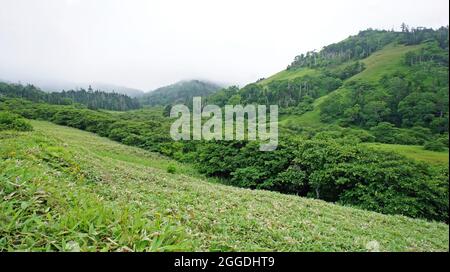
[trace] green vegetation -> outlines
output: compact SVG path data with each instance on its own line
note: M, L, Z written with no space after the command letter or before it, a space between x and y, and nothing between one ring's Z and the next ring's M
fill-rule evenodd
M0 84L0 112L2 170L0 196L7 200L0 205L5 215L0 221L5 234L0 246L10 249L63 250L349 250L365 251L368 242L377 241L383 250L448 250L448 225L449 220L448 115L448 29L410 29L404 24L402 32L367 30L322 50L298 56L287 70L241 88L234 86L222 89L199 81L182 82L155 91L139 100L146 108L121 112L109 110L111 99L96 92L85 92L96 99L96 107L72 98L44 95L32 86ZM276 152L259 152L259 142L237 141L173 141L169 135L171 106L176 103L191 105L193 96L203 96L203 103L223 106L229 104L277 104L280 108L280 141ZM47 121L88 131L84 132L34 121L35 132L17 132L31 127L23 118ZM85 217L78 212L84 204L102 210L98 219L93 212ZM34 194L44 188L53 198L42 200ZM126 145L121 145L86 132L91 132ZM15 226L11 218L18 218L21 223ZM61 215L57 211L67 209L71 212ZM40 237L35 233L47 233L49 237ZM225 187L221 183L243 188ZM63 191L70 191L66 199ZM275 192L255 191L261 189Z
M368 29L360 32L356 35L348 38L340 42L326 46L320 52L312 51L308 52L295 57L294 61L288 66L288 70L291 70L305 67L310 68L321 68L339 65L345 62L363 59L370 56L387 45L396 42L407 45L414 45L431 40L436 40L438 44L441 48L448 48L448 27L442 27L436 30L424 28L410 28L403 24L401 32Z
M290 80L301 77L306 76L313 76L317 74L317 71L313 69L305 68L300 68L302 69L290 70L285 70L278 73L266 79L263 79L257 82L261 85L266 85L270 83L270 82L277 81Z
M123 94L102 92L97 90L95 91L89 86L88 90L81 89L75 91L73 90L58 92L47 93L32 85L24 86L20 84L7 84L0 81L0 97L3 96L14 98L21 98L36 102L44 102L57 105L69 105L73 104L80 107L86 107L90 109L101 109L121 111L140 108L138 101Z
M443 151L447 148L446 147L442 142L435 140L431 140L433 141L426 142L424 146L425 151L426 150L435 151L440 152L438 151Z
M438 151L440 152L425 150L422 146L406 145L391 144L371 143L365 143L364 145L372 147L377 150L381 150L393 152L403 155L411 159L417 160L425 162L436 165L448 166L449 160L449 155L448 150L444 151Z
M310 128L322 128L331 123L346 127L359 127L376 133L375 141L386 143L407 144L424 144L429 137L438 138L448 133L448 26L435 30L423 28L408 28L405 24L400 32L373 30L369 29L338 43L327 46L319 52L311 52L298 56L286 70L239 89L234 87L220 91L206 99L210 102L220 105L231 104L278 104L282 115L281 124L285 129L296 132ZM389 128L391 135L384 137L379 136L383 128Z
M316 198L389 214L402 214L412 217L425 218L448 222L448 167L431 167L423 163L415 162L393 153L364 148L365 146L343 140L334 141L327 139L326 135L324 139L307 140L301 139L297 143L291 141L289 144L281 143L276 151L258 153L258 143L205 143L198 147L197 155L200 171L210 176L216 176L230 180L230 184L241 187L256 189L265 189Z
M91 251L171 251L175 250L204 251L368 251L370 242L378 242L380 251L448 251L449 225L411 219L401 216L389 216L331 204L321 201L308 199L271 192L246 190L212 183L181 174L167 174L165 168L154 168L148 165L165 165L166 158L136 148L124 146L86 132L42 122L32 121L35 132L0 132L0 182L1 186L0 195L0 250ZM113 149L123 155L117 158L101 155Z
M27 131L32 131L33 129L31 125L24 119L20 116L9 112L2 112L4 111L0 112L0 131L5 130Z
M199 96L204 97L208 96L214 93L220 89L220 86L213 83L196 80L191 80L189 81L182 81L168 86L162 87L150 92L143 95L139 100L142 105L153 106L162 106L180 104L191 105L193 97Z
M440 58L448 58L448 49L440 48L437 42L428 42L421 47L389 47L379 52L381 58L375 55L370 57L366 64L368 68L351 79L344 87L348 91L332 93L320 106L321 116L322 121L339 120L341 125L354 125L366 128L376 127L383 123L389 123L396 127L407 128L417 127L430 130L435 134L448 132L448 63L441 63ZM401 137L391 137L392 143L403 143L410 144L409 139L401 142ZM421 61L414 62L408 61L405 52L410 54L409 58L417 58ZM386 142L383 138L380 142Z
M272 152L258 152L258 142L240 142L190 141L174 142L168 135L171 119L163 117L161 111L143 110L118 114L44 104L35 104L21 100L7 100L0 104L0 108L21 113L28 118L49 120L58 124L69 126L93 132L119 142L158 152L183 162L194 163L201 172L210 177L220 178L224 183L252 189L265 189L303 196L312 197L390 214L403 214L411 217L426 218L431 220L448 221L448 183L444 182L448 173L448 168L441 166L439 169L392 154L368 150L357 142L370 141L371 135L362 131L351 129L329 129L317 132L309 139L297 136L283 136L277 150ZM169 168L168 173L175 173L177 169ZM347 197L358 193L358 197ZM303 160L308 157L309 163ZM310 157L315 154L319 157ZM324 190L328 193L319 193ZM389 191L384 192L387 187Z

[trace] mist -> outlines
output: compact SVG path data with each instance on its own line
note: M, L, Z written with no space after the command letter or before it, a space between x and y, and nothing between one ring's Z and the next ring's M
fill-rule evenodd
M227 85L235 84L241 86L284 69L298 54L336 42L367 28L399 30L402 21L411 26L439 27L448 24L448 0L401 0L397 1L379 0L366 1L354 0L332 1L319 0L311 1L286 0L280 1L263 1L259 0L243 1L232 0L222 1L200 0L183 1L167 0L39 0L0 0L0 79L13 82L34 83L39 85L52 84L101 82L141 89L146 91L181 80L192 79L203 79Z

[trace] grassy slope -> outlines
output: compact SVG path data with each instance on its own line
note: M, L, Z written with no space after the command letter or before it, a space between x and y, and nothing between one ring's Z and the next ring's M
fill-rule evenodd
M403 155L409 158L421 161L424 161L432 164L441 165L448 165L449 161L449 154L448 150L446 151L439 152L424 150L422 146L404 145L393 144L371 143L367 143L366 145L380 150L393 151Z
M365 70L349 79L350 80L363 80L367 82L376 82L381 79L384 74L389 74L406 69L401 63L405 54L409 52L414 51L421 48L423 45L418 45L408 46L402 45L390 44L385 47L381 50L377 51L367 58L361 61L367 66Z
M35 132L26 133L0 132L0 250L208 250L328 251L365 251L368 242L377 241L382 251L448 251L449 229L445 224L415 220L400 216L388 216L303 198L264 191L254 191L215 184L182 173L196 173L189 166L177 165L178 173L170 174L164 169L172 162L160 156L135 148L122 145L89 133L44 122L32 121Z
M265 79L257 83L261 85L266 85L273 81L280 80L290 80L295 78L302 77L307 75L311 75L312 76L320 72L314 69L304 68L299 68L301 69L289 70L284 70Z

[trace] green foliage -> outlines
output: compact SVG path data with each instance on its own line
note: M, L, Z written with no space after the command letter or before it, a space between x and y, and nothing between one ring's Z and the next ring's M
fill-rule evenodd
M177 172L176 166L172 164L170 164L169 166L168 164L167 171L168 173L173 174Z
M365 58L389 44L394 42L398 42L403 44L410 45L419 44L428 40L436 40L439 46L443 49L448 49L448 27L442 27L436 30L424 28L414 28L410 29L404 25L402 32L368 29L337 43L326 46L319 52L313 51L295 57L295 60L288 66L288 70L293 70L306 67L311 68L316 68L337 65L347 61L357 60ZM441 58L442 62L447 62L448 67L448 59Z
M33 129L30 123L28 122L20 116L9 112L2 111L1 113L0 111L0 131L3 130L7 130L26 131L32 131Z
M433 140L429 141L424 144L424 148L425 150L436 151L444 151L446 147L443 143L437 140Z
M448 132L448 118L449 114L448 99L448 64L441 60L448 59L448 50L440 48L437 40L425 42L419 50L406 52L403 62L399 63L394 71L387 71L379 80L369 81L367 77L361 77L357 79L344 83L344 91L330 95L320 106L321 121L330 122L337 120L343 125L354 125L366 128L374 127L383 122L388 122L402 128L422 127L430 129L434 134Z
M238 95L239 89L237 86L230 86L230 87L222 89L207 97L206 98L206 104L213 104L222 107L228 104L231 97L235 97L237 95ZM234 101L240 97L236 97L237 98L233 98Z
M374 140L398 142L399 140L415 142L422 141L430 134L429 130L421 128L406 130L399 129L388 123L383 123L371 130L373 135L362 130L337 128L333 131L329 129L314 133L314 140L308 141L309 145L299 144L295 138L282 138L276 151L270 152L259 152L259 142L227 141L199 141L173 142L168 134L172 119L162 117L162 109L134 111L120 114L79 109L69 106L59 106L44 104L30 104L25 101L9 100L0 104L0 108L24 112L30 118L46 118L56 123L94 132L125 144L138 146L150 151L156 151L180 160L195 163L200 172L208 176L219 178L226 183L245 188L274 190L285 193L316 197L330 201L335 201L385 213L397 213L410 216L438 220L446 220L440 211L424 209L423 205L434 205L441 208L446 207L440 192L433 192L437 188L445 192L440 182L434 187L427 187L419 182L429 182L434 185L438 179L433 171L420 164L415 164L409 160L393 155L366 150L363 146L358 146L357 142L369 142ZM399 206L397 210L390 206L385 208L384 198L370 206L362 194L352 202L343 197L362 185L379 190L374 184L380 183L390 188L389 194L398 195L398 199L390 196L397 201ZM390 155L392 173L397 173L401 176L387 176L380 173L387 167L381 159ZM411 192L402 187L402 179L418 186L418 191ZM428 203L421 197L431 192L436 193L434 202ZM319 184L319 173L325 173L328 178L324 184ZM356 177L350 181L351 186L341 186L340 182L351 177ZM413 201L409 198L402 202L404 196L413 195L415 207L409 207ZM373 165L373 173L362 169L368 165ZM350 156L351 161L341 161L342 156ZM336 164L337 172L328 173ZM367 189L367 197L371 197L372 189ZM320 188L320 194L315 193L316 188ZM305 167L312 167L308 172ZM323 154L317 157L313 154ZM420 191L423 186L425 191Z
M446 174L438 171L423 164L414 162L392 153L382 152L363 148L353 145L344 145L327 141L306 141L301 144L296 153L295 166L302 170L308 178L312 190L308 193L325 200L377 211L389 214L402 214L414 217L420 217L448 222L448 186Z
M141 149L122 145L83 131L39 121L31 121L36 131L26 134L9 131L0 131L0 251L276 251L370 251L369 242L378 241L380 251L448 251L448 224L418 220L400 216L390 216L299 197L264 191L253 191L212 183L202 178L193 177L195 171L188 165L177 163L161 156ZM300 180L296 170L292 169L281 178L288 181L291 177ZM174 174L166 174L168 164L174 164L180 171ZM135 118L142 115L137 112Z
M449 155L448 150L443 151L439 152L424 150L423 146L417 145L405 145L393 144L371 143L364 143L364 145L368 146L374 149L387 151L402 155L412 160L420 161L432 165L445 166L449 166Z
M164 107L163 114L164 117L169 117L170 115L171 110L172 106L173 105L168 104L170 105L167 105Z
M333 71L331 73L342 80L348 79L349 78L361 72L365 69L365 64L359 61L355 61L355 62L349 64L342 67L339 67Z
M54 138L41 132L28 136L18 136L1 141L0 150L0 236L0 251L169 251L188 250L190 246L186 239L188 233L169 217L163 218L153 215L149 218L148 211L122 198L118 198L115 193L102 187L101 183L97 183L98 176L85 171L87 169L75 155ZM86 146L79 144L75 149L81 150ZM94 159L90 155L88 160Z
M401 214L413 217L418 217L448 222L448 185L445 181L445 177L427 165L415 162L394 154L365 148L350 141L331 141L327 136L325 141L318 135L318 140L307 140L287 145L282 143L275 152L258 153L256 143L205 143L198 152L200 170L206 174L223 178L231 178L231 184L241 187L269 189L287 193L313 197L389 214Z
M20 84L8 84L0 82L0 95L17 98L23 98L35 102L44 102L57 105L70 105L76 103L83 105L90 109L101 109L121 111L140 108L138 101L125 95L116 93L109 93L98 91L99 90L94 91L89 87L88 91L82 89L74 91L74 90L49 93L44 92L32 85L24 86Z
M157 91L145 98L147 104L158 103L166 108L150 108L122 113L89 110L76 104L59 106L3 98L0 108L20 114L26 118L41 119L93 132L119 142L160 153L183 162L194 163L201 173L225 183L252 189L264 189L317 198L389 214L401 214L413 217L444 221L448 221L448 183L443 182L448 168L439 169L387 152L380 152L358 143L369 142L396 143L422 145L431 138L444 143L448 130L448 70L448 64L444 60L448 53L442 42L441 32L414 31L414 35L423 35L418 40L405 30L403 33L368 30L337 44L325 48L321 54L313 53L299 58L297 63L283 73L243 88L231 87L212 93L203 85L192 92L176 86ZM282 136L277 150L273 152L259 152L257 142L234 141L228 142L201 141L173 142L168 135L171 120L167 116L173 103L191 104L193 96L209 95L204 101L209 104L278 104L283 117L290 115L300 115L286 120L287 125L281 129L290 133ZM175 174L182 171L167 165L163 170ZM312 128L303 127L299 119L312 124ZM400 46L394 43L419 44L415 46ZM26 92L34 95L32 88Z
M234 87L220 91L207 99L207 103L214 103L220 106L228 104L253 104L272 105L277 104L286 112L290 112L303 113L311 109L312 102L317 98L327 94L341 86L342 81L334 76L328 76L321 74L315 75L307 75L293 79L278 80L274 80L265 85L255 83L247 85L240 90ZM292 109L296 107L298 109Z
M163 106L168 105L183 104L191 106L193 97L205 97L215 93L220 89L220 86L213 83L196 80L189 81L182 81L168 86L162 87L150 92L143 95L139 100L142 105L155 106Z
M423 144L431 135L431 131L428 129L420 127L416 127L409 129L400 129L396 127L392 124L387 122L381 122L376 126L371 128L370 131L375 137L377 142L386 143L396 143L401 144L414 145Z
M326 46L319 52L312 51L295 57L295 59L288 67L288 69L297 69L303 67L322 67L332 65L337 65L350 60L356 60L364 58L388 44L394 41L398 38L399 34L395 32L387 31L381 31L369 29L368 30L362 31L357 35L351 36L343 41Z

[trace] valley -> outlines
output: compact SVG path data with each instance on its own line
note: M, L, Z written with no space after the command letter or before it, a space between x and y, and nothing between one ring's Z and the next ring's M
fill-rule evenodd
M296 56L287 69L244 86L222 86L208 81L194 80L180 81L147 93L138 92L135 97L91 88L56 92L50 92L30 84L0 82L0 251L389 251L449 251L449 157L448 134L449 125L448 26L435 29L413 28L400 31L367 29L336 43ZM230 106L277 108L277 117L263 122L277 128L276 148L262 153L263 140L249 139L254 134L239 134L231 129L228 139L200 139L191 130L191 126L199 129L208 118L191 118L191 109L201 113L205 105L214 105L218 124L235 118L221 114ZM188 114L186 140L174 139L170 129L178 120L170 115L173 108L181 103ZM248 115L240 119L249 126ZM125 91L137 91L122 86Z

